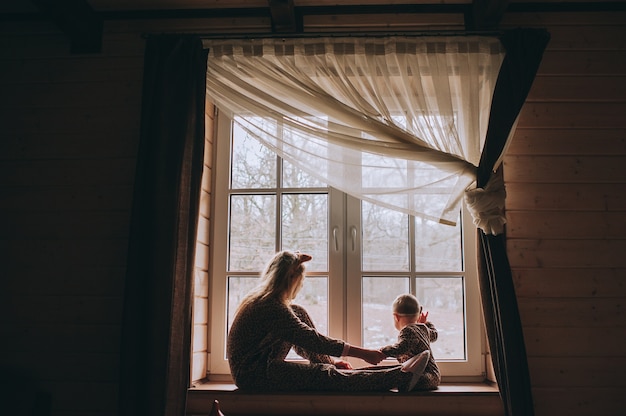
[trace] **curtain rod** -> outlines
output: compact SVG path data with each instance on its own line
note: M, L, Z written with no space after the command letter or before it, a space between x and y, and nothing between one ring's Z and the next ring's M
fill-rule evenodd
M452 31L417 31L395 32L341 32L337 33L317 32L295 33L243 33L221 34L199 33L163 33L159 34L143 33L141 37L146 38L153 36L169 35L192 36L198 37L204 40L243 40L266 39L286 39L309 38L329 38L352 37L364 37L379 38L395 36L416 37L468 36L501 36L505 31Z

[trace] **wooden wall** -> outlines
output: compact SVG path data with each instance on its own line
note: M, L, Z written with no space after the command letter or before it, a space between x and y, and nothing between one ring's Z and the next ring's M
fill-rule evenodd
M618 415L626 412L626 378L626 321L624 313L626 288L626 13L568 13L524 14L505 16L503 25L548 27L552 36L531 91L521 114L516 132L504 162L504 174L507 191L507 247L514 277L524 332L535 405L537 415Z
M143 40L138 36L106 34L102 54L71 56L67 40L54 25L41 21L3 22L0 26L0 293L0 369L1 373L0 404L2 414L22 414L13 405L27 409L35 404L35 392L41 391L42 406L48 401L53 415L114 415L117 410L122 303L132 193L139 135L143 62Z
M116 414L123 291L130 212L139 130L143 57L142 31L193 30L209 27L216 31L268 29L269 22L256 19L230 19L222 21L106 21L103 52L95 55L70 55L67 40L53 25L42 21L0 22L0 335L0 403L33 407L37 396L57 416L103 416ZM532 26L549 28L552 37L504 165L507 189L508 245L522 317L537 415L619 415L625 410L626 328L622 308L626 295L626 168L626 13L507 13L503 23L507 27ZM312 31L342 25L356 31L355 20L345 17L309 20ZM456 27L463 22L455 15L432 21L420 16L421 24L438 29ZM198 258L196 280L198 288L207 284L208 258ZM208 328L201 323L194 330L194 355L205 354L201 341ZM405 30L412 22L399 16L393 28ZM196 297L197 313L207 307L206 298ZM205 177L203 197L210 197L210 182ZM210 213L203 212L202 224L210 223Z
M215 110L213 103L207 100L205 114L205 151L200 208L200 213L196 249L196 260L194 278L193 329L192 338L192 352L191 381L201 380L206 378L208 368L209 340L209 328L208 324L209 316L209 290L210 242L211 220L212 175Z

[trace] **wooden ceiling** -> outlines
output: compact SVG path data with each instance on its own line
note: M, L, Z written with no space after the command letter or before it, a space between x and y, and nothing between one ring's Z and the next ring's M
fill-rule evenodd
M554 0L537 2L530 0L317 0L62 0L1 0L0 5L0 20L21 19L35 15L39 18L52 19L69 38L72 46L72 53L97 53L101 50L103 24L104 20L125 19L223 17L253 16L270 17L272 32L278 34L299 34L302 30L302 18L308 15L432 13L462 13L465 17L465 31L495 30L504 14L509 10L534 11L548 10L587 11L612 9L624 10L625 1Z

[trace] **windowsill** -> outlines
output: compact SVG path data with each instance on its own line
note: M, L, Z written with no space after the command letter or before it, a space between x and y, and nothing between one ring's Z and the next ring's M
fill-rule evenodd
M188 390L187 416L205 415L210 412L214 400L219 400L222 412L227 416L250 415L377 415L404 415L416 412L429 415L488 416L499 416L504 413L497 386L492 383L442 383L437 390L407 393L390 392L364 393L322 392L280 392L266 393L240 392L234 384L222 382L194 383L194 387Z

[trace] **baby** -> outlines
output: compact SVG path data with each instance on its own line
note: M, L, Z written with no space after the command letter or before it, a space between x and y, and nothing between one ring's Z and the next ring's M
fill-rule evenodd
M415 390L432 390L437 388L441 380L440 372L432 353L430 343L436 341L438 336L437 330L433 324L427 320L428 312L424 313L416 297L410 294L404 294L397 297L394 301L392 306L395 328L399 331L397 343L383 347L381 351L389 357L394 357L401 363L416 355L425 351L430 351L430 357L423 374L417 382Z

